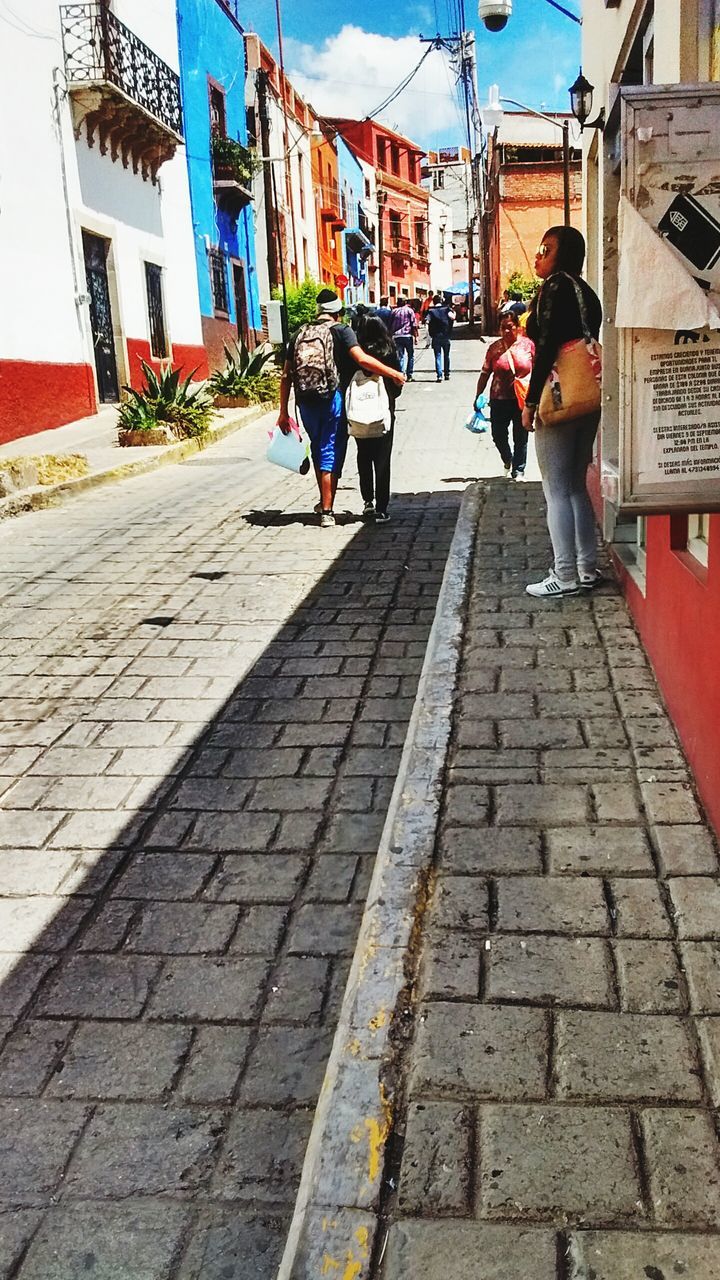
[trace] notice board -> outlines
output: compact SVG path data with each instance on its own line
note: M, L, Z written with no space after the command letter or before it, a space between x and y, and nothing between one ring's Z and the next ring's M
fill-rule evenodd
M618 294L615 320L621 341L619 508L630 513L720 510L720 85L691 86L635 86L622 89L622 179L619 218Z

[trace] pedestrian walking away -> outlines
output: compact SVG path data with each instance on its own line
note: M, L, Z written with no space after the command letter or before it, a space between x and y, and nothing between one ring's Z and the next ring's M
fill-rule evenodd
M406 302L392 311L391 331L400 362L400 366L408 381L413 379L414 365L414 347L418 331L417 315L410 303Z
M455 313L452 307L445 303L441 294L435 294L433 300L433 305L428 311L428 330L435 358L436 381L449 380L450 374L450 350L452 331L455 319Z
M517 318L511 311L501 317L500 338L488 348L477 385L476 400L490 381L490 418L492 437L504 465L505 473L515 480L524 478L527 457L528 435L522 424L522 412L514 387L515 378L524 378L531 372L534 354L534 346L531 340L519 330ZM512 449L509 440L509 429L512 424Z
M393 311L390 305L388 296L382 296L375 312L376 317L382 321L389 333L391 332Z
M343 303L335 292L324 288L317 296L318 315L314 322L302 326L289 344L281 381L278 425L286 435L291 429L289 410L290 391L294 389L297 408L309 439L319 492L319 501L315 509L323 528L334 524L334 501L347 450L347 426L344 404L344 395L356 369L385 376L402 386L405 380L398 368L384 364L362 350L353 328L340 322Z
M585 257L585 242L580 232L569 226L554 226L547 231L535 257L535 271L543 283L531 305L526 332L535 344L535 359L522 420L527 431L535 430L536 451L547 507L547 521L554 554L554 567L546 578L527 587L528 594L540 597L557 597L593 587L598 582L596 522L585 482L600 418L600 408L551 425L543 422L538 406L561 350L598 338L603 315L600 301L589 285L580 277Z
M377 524L389 522L388 506L390 493L391 459L394 437L396 401L402 389L393 378L385 377L384 381L390 407L390 428L385 434L376 437L356 439L360 490L364 503L363 516L367 519L374 519ZM363 317L358 332L358 340L364 351L388 366L394 365L399 369L400 362L399 357L382 323L375 316Z

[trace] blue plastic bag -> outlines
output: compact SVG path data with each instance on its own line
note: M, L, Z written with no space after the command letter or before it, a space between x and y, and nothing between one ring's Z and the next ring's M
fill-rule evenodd
M489 398L486 392L482 392L475 400L474 409L469 415L465 423L465 427L473 434L480 434L486 431L489 423L490 412L489 409Z

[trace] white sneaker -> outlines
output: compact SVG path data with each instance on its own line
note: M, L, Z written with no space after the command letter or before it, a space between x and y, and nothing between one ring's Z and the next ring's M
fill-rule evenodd
M532 597L541 598L556 598L566 595L577 594L580 588L578 581L562 582L552 570L545 579L537 583L529 584L526 588L526 593Z
M504 470L506 478L511 478L511 464L504 464Z
M606 580L600 569L597 569L593 573L580 572L578 576L581 589L586 590L592 590Z
M333 527L336 523L334 515L332 511L321 511L320 516L320 527L323 528Z
M318 501L313 508L313 512L318 515L321 515L323 510L322 505L322 501Z
M375 514L375 507L373 502L369 501L364 503L362 514L362 518L372 518Z

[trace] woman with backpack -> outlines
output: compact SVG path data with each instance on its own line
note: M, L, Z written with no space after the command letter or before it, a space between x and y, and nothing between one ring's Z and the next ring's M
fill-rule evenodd
M395 403L402 390L402 384L387 376L382 379L388 402L389 428L383 434L370 437L356 437L358 470L361 494L364 502L363 519L374 519L377 525L389 522L388 505L390 493L391 458L393 444L395 417ZM383 365L399 370L400 366L399 359L394 343L385 326L376 316L369 315L359 318L357 335L359 343L364 352Z
M320 497L315 510L324 529L335 524L333 509L338 481L342 473L347 445L347 424L344 401L345 392L358 368L370 374L388 375L402 385L406 379L398 369L392 342L393 366L379 361L363 350L353 329L341 321L343 302L333 290L323 288L317 296L318 315L315 321L302 326L290 341L281 380L278 425L285 435L292 429L289 411L290 392L294 389L297 408L309 439Z

